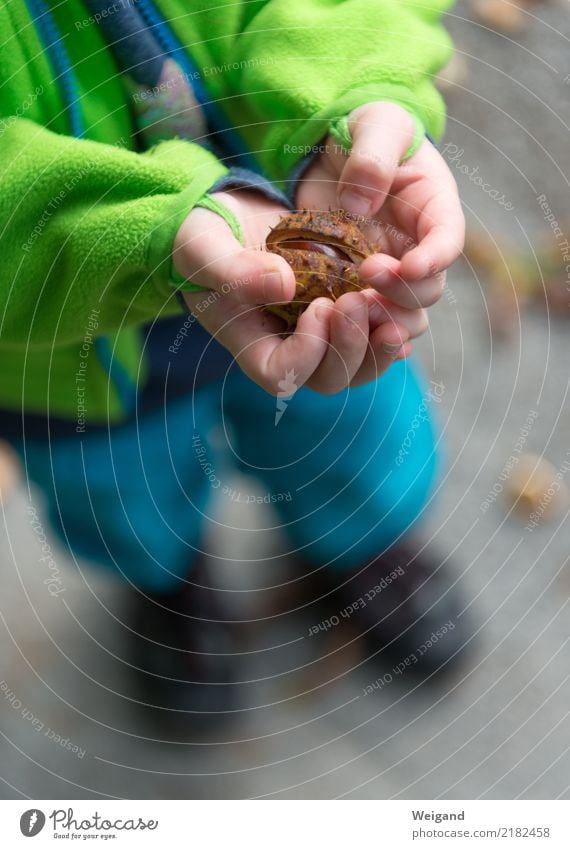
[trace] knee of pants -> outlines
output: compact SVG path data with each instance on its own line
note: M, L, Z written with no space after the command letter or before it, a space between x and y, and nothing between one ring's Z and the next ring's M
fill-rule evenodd
M200 542L206 505L213 492L188 444L188 423L191 413L183 406L169 411L168 428L164 428L164 413L110 433L95 433L82 440L55 440L49 445L42 442L25 444L28 476L42 491L48 516L55 531L72 554L111 569L142 588L168 589L189 571Z
M312 484L297 490L293 489L291 501L277 505L283 520L283 528L298 554L321 564L325 562L344 567L356 566L374 557L408 533L422 517L429 504L438 475L439 459L432 440L429 447L424 444L409 465L387 469L384 465L371 463L352 478L337 476L324 477Z
M259 447L265 461L272 460L273 466L259 471L269 492L288 491L292 498L277 504L284 522L284 530L304 553L319 559L336 559L348 564L377 553L407 531L420 517L436 478L439 464L430 407L435 403L435 396L409 365L397 364L375 384L327 398L307 392L294 396L284 414L283 426L275 427L266 411L264 433L259 433L263 426L263 414L259 414L254 443L252 432L245 431L240 442L253 457ZM270 414L272 400L266 404Z
M159 502L155 502L151 492L114 486L111 479L107 486L100 482L81 481L79 472L76 477L54 473L50 481L34 478L41 489L45 515L53 531L75 560L86 560L94 565L108 569L142 589L155 590L168 590L190 571L195 552L199 549L203 515L208 494L204 489L195 493L193 502L186 501L174 490L172 499L167 500L158 493ZM73 471L73 462L66 467L68 472Z

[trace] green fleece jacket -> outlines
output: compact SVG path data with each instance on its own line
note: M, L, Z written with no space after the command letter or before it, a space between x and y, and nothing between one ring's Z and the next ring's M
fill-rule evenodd
M0 360L2 364L0 407L75 419L78 414L77 373L82 367L90 422L119 421L128 414L123 383L144 381L138 328L145 322L179 313L171 271L171 245L182 220L226 171L226 165L199 145L179 139L165 140L146 152L134 152L131 96L100 30L81 0L47 1L71 61L86 136L72 139L61 76L53 65L24 0L0 1L0 158L2 165L0 201ZM451 45L439 19L451 0L253 0L216 4L208 0L156 0L155 4L191 58L208 93L265 174L283 184L306 150L324 137L332 123L365 102L382 99L396 101L412 111L435 140L443 133L444 105L431 79L450 57ZM109 363L91 351L95 337L105 337Z

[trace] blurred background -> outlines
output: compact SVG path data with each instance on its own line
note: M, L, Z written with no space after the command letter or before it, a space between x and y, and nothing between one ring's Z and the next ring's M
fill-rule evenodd
M448 294L432 312L431 328L417 348L430 377L444 385L437 411L447 447L447 469L422 534L438 552L451 553L461 586L478 627L478 642L469 662L450 680L420 684L403 675L368 697L362 691L380 672L339 650L319 663L306 633L315 621L302 612L275 615L287 597L289 568L278 533L258 531L272 524L269 506L219 502L219 522L252 530L238 536L227 529L210 542L221 587L240 590L238 611L249 622L236 646L247 704L224 730L200 739L159 734L139 716L122 657L124 589L90 564L73 565L54 537L48 540L66 592L53 598L46 589L38 535L25 511L25 488L5 451L1 462L2 518L0 539L0 798L85 798L570 798L570 615L570 527L565 489L570 483L569 312L570 292L569 204L570 20L568 0L528 0L523 6L496 0L461 0L446 19L458 50L439 81L448 101L449 119L442 151L459 184L469 226L465 258L450 272ZM560 484L533 527L529 516L556 475ZM271 591L255 592L268 584L267 570L252 561L271 556ZM532 469L531 486L522 484L519 469ZM236 479L236 486L253 493L255 483ZM235 557L244 562L236 574ZM292 595L289 608L300 606Z

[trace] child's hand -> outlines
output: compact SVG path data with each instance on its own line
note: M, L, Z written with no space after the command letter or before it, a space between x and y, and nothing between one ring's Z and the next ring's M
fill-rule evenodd
M283 258L260 249L269 231L288 210L253 191L243 190L234 194L218 193L213 196L232 210L242 225L247 247L241 246L224 220L214 212L201 208L194 209L181 226L174 244L174 264L180 274L210 288L209 292L183 293L187 304L204 328L231 352L244 372L268 392L278 395L280 382L293 370L297 386L308 386L316 391L328 394L375 379L398 357L407 354L406 341L424 330L416 318L408 320L409 311L396 308L397 313L407 315L400 325L397 318L386 324L386 314L365 295L357 292L344 295L335 302L325 298L316 299L300 317L295 333L284 338L282 320L258 309L259 305L292 299L295 292L294 272Z
M331 137L327 140L326 149L308 169L297 193L297 205L301 208L325 209L342 207L347 211L371 220L365 231L371 240L379 241L379 252L361 263L361 280L395 304L413 311L430 306L438 300L445 286L445 270L459 257L464 241L464 220L455 182L445 162L434 146L426 138L411 159L399 165L410 145L415 129L413 119L404 108L388 102L374 102L358 108L351 113L348 122L353 142L350 157L343 153L340 144Z

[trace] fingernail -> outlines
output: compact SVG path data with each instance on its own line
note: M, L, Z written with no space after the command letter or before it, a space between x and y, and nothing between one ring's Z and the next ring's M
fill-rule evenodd
M392 357L396 357L402 348L402 343L391 344L389 343L383 343L382 348L385 353Z
M339 201L341 205L346 211L355 215L365 216L369 214L372 208L372 202L362 195L350 190L344 190L339 197Z
M315 315L318 321L324 321L328 320L330 312L330 307L325 306L317 305L315 309Z
M410 345L409 348L405 345L403 345L400 350L396 357L396 359L400 360L404 360L408 358L411 354L412 352L412 349Z
M285 281L280 271L271 271L263 274L262 279L263 294L266 301L282 301L286 300L285 291Z

